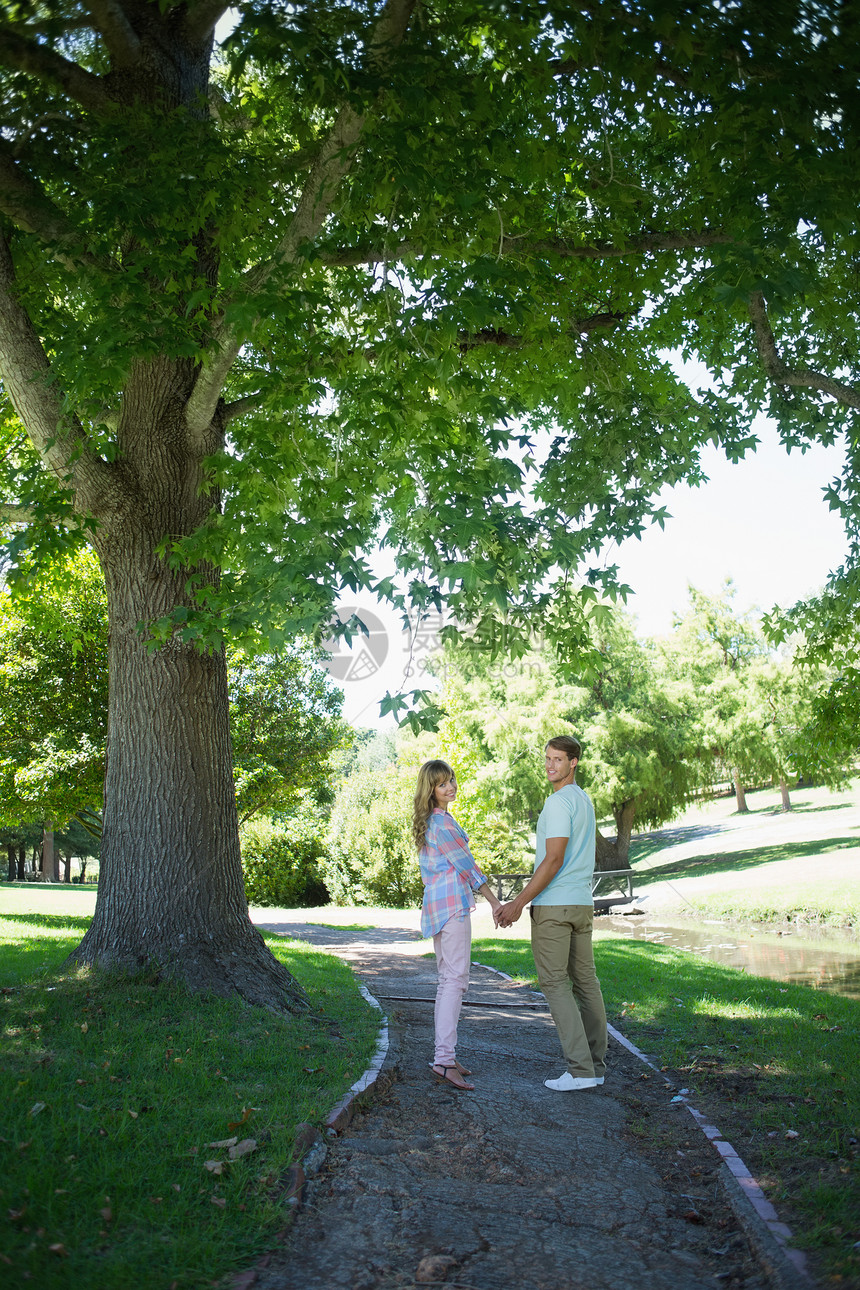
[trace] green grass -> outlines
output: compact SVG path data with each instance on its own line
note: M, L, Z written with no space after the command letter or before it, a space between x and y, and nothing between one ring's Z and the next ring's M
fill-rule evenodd
M789 886L764 889L727 888L718 892L689 896L690 912L707 918L733 920L740 922L769 923L793 922L819 925L828 927L860 929L860 884L825 879L817 881L793 883ZM857 871L860 878L860 858Z
M595 956L610 1021L661 1066L677 1071L697 1107L711 1116L793 1227L797 1245L816 1252L828 1274L844 1285L860 1286L860 1260L852 1247L860 1238L860 1002L800 986L755 977L664 946L607 938L595 942ZM536 978L529 940L488 937L473 941L473 959L535 985Z
M0 920L0 999L5 1103L0 1122L0 1207L6 1216L2 1258L11 1279L30 1278L44 1290L89 1286L110 1290L209 1286L225 1273L248 1266L287 1220L278 1189L293 1156L295 1126L304 1120L319 1124L368 1063L375 1047L379 1015L362 1000L350 970L337 959L274 936L267 938L272 949L304 986L313 1005L310 1016L286 1021L240 1004L134 978L119 980L88 971L59 972L59 966L78 941L88 920L72 916L21 916ZM214 1175L204 1167L207 1160L225 1161L228 1151L209 1144L235 1136L256 1139L258 1149Z
M707 855L707 840L702 840L702 854L693 858L672 860L670 848L659 851L660 863L649 862L644 865L637 852L630 862L636 873L637 887L645 886L669 876L682 877L689 874L700 876L740 872L778 861L804 858L808 859L810 870L814 869L818 857L846 849L860 849L860 837L856 834L840 837L795 841L749 848L742 851L718 852Z

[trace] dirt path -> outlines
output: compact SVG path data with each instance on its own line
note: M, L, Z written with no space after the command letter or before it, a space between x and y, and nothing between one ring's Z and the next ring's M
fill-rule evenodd
M459 1054L473 1070L476 1093L460 1094L432 1082L429 1070L436 968L419 933L407 924L365 931L317 927L285 919L259 919L262 927L307 940L345 958L387 1011L393 1040L387 1091L329 1145L324 1165L312 1182L287 1244L253 1280L255 1290L395 1290L442 1283L468 1290L566 1290L714 1290L720 1286L759 1290L802 1283L771 1276L753 1251L730 1203L719 1157L658 1075L613 1043L606 1086L575 1095L553 1093L542 1082L563 1069L554 1026L540 1000L524 987L505 982L487 969L475 968L461 1023Z

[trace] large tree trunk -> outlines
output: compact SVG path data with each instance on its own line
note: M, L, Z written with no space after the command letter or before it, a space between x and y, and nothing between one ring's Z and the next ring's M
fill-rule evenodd
M739 770L733 770L733 780L736 797L737 813L746 813L748 809L746 802L745 794Z
M781 794L781 809L786 812L791 810L792 806L790 796L788 785L784 778L780 778L779 783Z
M8 882L15 882L17 870L16 849L14 844L7 844Z
M161 648L151 649L139 627L167 615L175 605L191 605L184 572L174 573L155 552L160 537L193 532L209 510L212 496L204 496L200 470L182 451L166 452L151 454L149 475L137 474L137 496L121 495L118 515L107 516L93 537L105 573L110 627L110 692L102 849L94 921L71 960L180 979L192 988L239 995L250 1002L292 1012L308 1006L302 990L269 950L249 919L241 869L229 733L226 665L223 649L205 652L175 635ZM140 439L154 440L144 419L126 429L131 454L140 448ZM157 442L171 443L169 427L160 426ZM161 388L154 372L152 395L149 412Z
M600 871L630 868L629 857L629 849L636 804L634 798L613 809L617 832L614 840L607 840L598 829L596 837L596 851L595 870Z
M18 848L17 859L17 880L22 882L26 880L26 851L25 844L21 843Z

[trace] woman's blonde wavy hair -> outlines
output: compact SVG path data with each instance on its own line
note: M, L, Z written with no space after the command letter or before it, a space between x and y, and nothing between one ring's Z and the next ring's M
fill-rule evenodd
M430 814L436 805L434 793L436 787L455 776L453 769L444 760L434 759L423 764L419 769L414 804L412 831L416 848L419 852L425 844L427 824Z

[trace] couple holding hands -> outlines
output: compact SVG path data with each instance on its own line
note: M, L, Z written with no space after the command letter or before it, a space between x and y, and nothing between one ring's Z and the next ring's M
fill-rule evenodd
M531 944L540 986L549 1007L567 1065L560 1077L544 1081L554 1091L575 1091L604 1084L607 1031L604 1003L595 971L592 947L593 903L591 885L595 859L595 813L589 797L574 781L582 747L570 736L551 738L545 749L546 776L552 791L537 821L535 870L521 893L505 904L499 901L470 853L467 836L448 810L457 793L456 774L444 760L430 760L419 769L412 828L424 886L421 933L432 938L437 961L438 983L435 1004L435 1047L432 1071L437 1080L461 1091L475 1088L466 1079L471 1073L456 1058L457 1027L463 997L468 987L471 945L471 910L475 908L474 893L480 893L491 905L496 926L506 928L515 924L530 901Z

